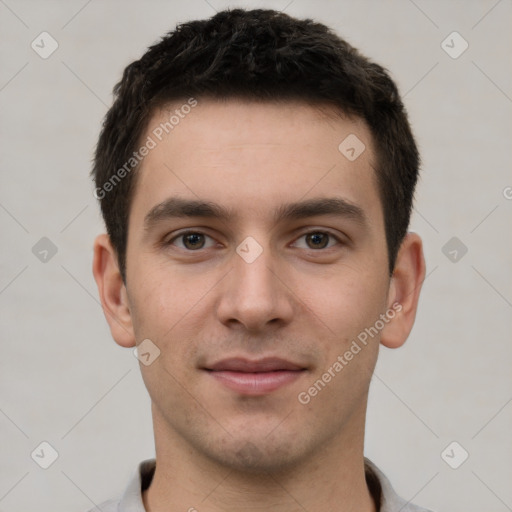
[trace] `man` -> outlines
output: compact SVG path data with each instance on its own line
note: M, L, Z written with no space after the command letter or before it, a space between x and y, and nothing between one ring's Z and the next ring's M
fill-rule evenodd
M181 24L127 68L115 90L116 99L106 118L96 151L93 175L108 233L95 239L93 271L114 341L124 347L136 347L143 378L151 398L157 460L143 461L122 498L101 505L103 511L323 511L424 511L398 497L381 471L363 455L365 416L370 381L381 344L393 348L403 345L412 327L425 268L420 237L407 231L420 158L396 87L383 68L369 60L321 24L269 10L236 10L220 12L211 19Z

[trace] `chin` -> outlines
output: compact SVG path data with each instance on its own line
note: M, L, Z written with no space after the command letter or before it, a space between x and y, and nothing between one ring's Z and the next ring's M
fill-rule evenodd
M225 439L223 443L217 443L214 448L216 448L207 455L217 463L239 472L244 472L254 474L274 473L284 471L295 466L302 459L304 454L299 453L299 443L289 441L293 438L289 436L286 440L280 439L272 439L267 435L263 435L259 438L253 437L248 440L246 435L244 439L236 440L231 437ZM221 450L217 449L221 446Z

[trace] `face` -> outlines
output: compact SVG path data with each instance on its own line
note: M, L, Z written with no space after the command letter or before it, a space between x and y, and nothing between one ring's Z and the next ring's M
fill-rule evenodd
M363 121L327 116L315 108L299 103L278 104L204 100L199 102L160 142L153 134L156 144L142 162L129 219L126 292L135 343L148 339L161 351L152 364L140 366L152 401L155 429L162 438L174 439L201 455L230 467L273 470L294 465L326 446L362 437L368 387L377 356L380 332L370 337L355 350L353 343L388 310L390 283L382 208L373 167L376 163L370 133ZM337 149L350 133L364 143L366 149L354 161ZM169 119L169 111L163 110L155 113L146 135Z

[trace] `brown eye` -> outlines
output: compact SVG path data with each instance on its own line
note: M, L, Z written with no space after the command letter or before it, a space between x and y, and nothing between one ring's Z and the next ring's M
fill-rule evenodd
M324 231L311 231L302 235L294 242L293 246L301 249L312 250L316 250L329 249L337 245L343 245L340 239L332 233Z
M215 240L209 236L203 233L199 232L191 231L187 231L189 232L184 232L174 237L164 244L168 246L174 245L179 248L184 250L191 251L196 251L209 248L215 246Z
M204 235L197 233L191 233L182 235L183 245L188 249L194 250L195 249L199 249L203 248L204 244L205 244Z
M314 232L306 235L306 241L309 248L316 249L322 249L326 247L329 241L329 234L320 232Z

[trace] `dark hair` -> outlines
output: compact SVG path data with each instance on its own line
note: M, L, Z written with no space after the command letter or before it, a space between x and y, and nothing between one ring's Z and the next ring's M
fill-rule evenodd
M299 100L312 105L331 105L335 111L364 119L371 131L376 152L376 175L384 216L390 274L393 270L398 250L408 228L419 165L419 155L397 87L384 68L372 62L327 27L310 19L299 20L274 10L251 10L235 9L222 11L209 19L192 21L181 24L148 49L141 59L126 66L121 81L114 86L115 101L106 115L96 149L92 174L96 184L95 195L101 202L101 209L112 244L117 254L121 275L126 283L126 252L130 207L135 188L138 164L134 157L154 109L172 101L187 98L241 98L266 101Z

